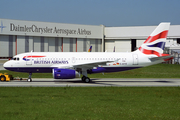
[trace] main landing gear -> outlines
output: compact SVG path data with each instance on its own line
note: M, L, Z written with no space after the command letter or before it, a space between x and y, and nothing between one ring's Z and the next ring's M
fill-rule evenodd
M92 82L91 81L89 77L87 77L87 69L83 69L82 72L83 78L82 76L81 80L86 83Z
M29 73L29 78L28 76L27 82L32 82L32 78L31 77L32 73Z
M83 82L88 83L91 81L89 77L83 76L81 79Z

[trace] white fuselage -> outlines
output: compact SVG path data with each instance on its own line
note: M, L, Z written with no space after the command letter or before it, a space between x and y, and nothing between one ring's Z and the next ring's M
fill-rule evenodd
M5 63L4 66L7 69L14 70L12 71L26 72L52 72L53 67L54 68L72 68L74 69L79 68L75 66L81 66L81 68L88 69L97 69L97 67L101 67L106 68L106 71L103 72L112 72L107 70L108 69L119 68L127 68L132 69L146 66L158 63L163 61L156 61L156 63L150 61L149 58L150 57L155 55L150 55L148 56L143 54L139 52L127 52L123 53L111 52L97 52L99 53L93 52L62 52L64 53L56 52L28 52L30 53L25 53L14 56L14 60L11 60ZM116 69L111 71L124 71L121 69ZM94 63L98 63L96 65L92 64ZM102 62L106 62L105 64ZM40 70L43 69L45 70Z

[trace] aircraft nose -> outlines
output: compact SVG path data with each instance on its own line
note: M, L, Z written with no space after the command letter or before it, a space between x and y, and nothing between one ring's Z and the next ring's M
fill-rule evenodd
M6 70L7 67L10 67L10 65L9 61L8 61L4 63L3 66Z

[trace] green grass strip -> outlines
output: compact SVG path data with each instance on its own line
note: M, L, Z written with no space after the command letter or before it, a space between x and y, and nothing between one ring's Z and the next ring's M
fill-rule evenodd
M94 119L101 120L117 120L121 119L123 120L127 120L131 119L136 120L142 119L143 120L153 120L151 119L160 120L180 120L180 87L81 87L31 87L0 87L0 118L3 120L50 120L48 119L57 120L86 120Z

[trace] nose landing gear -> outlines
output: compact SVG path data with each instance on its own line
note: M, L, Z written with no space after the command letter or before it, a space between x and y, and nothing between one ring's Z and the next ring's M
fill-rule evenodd
M29 73L29 78L28 76L27 82L32 82L32 78L31 77L32 73Z

